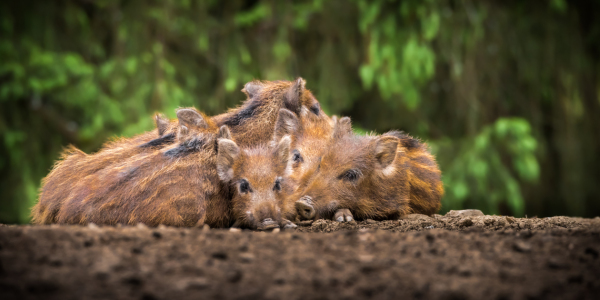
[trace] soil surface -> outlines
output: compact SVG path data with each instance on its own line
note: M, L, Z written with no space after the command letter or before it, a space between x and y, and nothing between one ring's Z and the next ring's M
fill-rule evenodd
M0 226L0 299L287 299L407 299L598 299L600 291L600 218L588 219L562 217L544 218L518 218L482 215L477 211L460 211L441 216L410 215L400 220L378 222L370 220L346 223L321 220L291 230L267 232L197 228L147 227L143 225L128 227L68 226Z

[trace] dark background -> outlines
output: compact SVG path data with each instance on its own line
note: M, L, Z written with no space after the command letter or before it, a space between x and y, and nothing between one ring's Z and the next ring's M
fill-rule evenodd
M0 1L0 223L28 223L30 207L35 203L40 183L65 145L73 144L90 154L115 135L131 136L153 128L152 114L158 110L173 118L175 107L194 106L210 115L220 113L246 99L239 90L251 79L278 80L303 76L327 113L351 116L357 132L403 130L428 142L438 158L446 190L442 209L477 208L489 214L544 216L559 215L600 216L600 162L598 158L600 147L600 1L386 1L107 1Z

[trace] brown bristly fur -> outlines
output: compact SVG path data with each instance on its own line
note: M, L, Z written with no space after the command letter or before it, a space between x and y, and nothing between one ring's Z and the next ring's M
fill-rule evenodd
M273 125L277 119L280 108L285 108L291 111L298 116L309 113L319 120L330 120L328 116L320 109L320 104L308 89L306 89L304 79L299 78L294 81L253 81L246 84L243 90L248 96L248 100L238 107L230 110L223 114L218 115L213 118L218 126L226 125L230 128L232 135L240 147L255 146L263 144L269 141L273 134Z
M411 213L431 215L439 210L443 193L440 171L426 144L400 132L390 132L379 136L373 135L359 136L352 133L349 118L342 118L337 122L332 139L324 152L319 165L310 178L303 178L309 182L300 184L307 187L292 200L305 201L306 198L314 209L314 218L330 218L341 209L348 209L357 219L393 219ZM298 208L298 213L302 218L302 214Z
M78 180L108 167L112 164L126 159L140 153L151 151L171 143L170 139L175 138L173 132L176 125L171 122L164 126L168 120L157 114L155 118L157 125L157 129L129 138L116 138L104 144L101 150L94 154L88 155L71 145L66 148L47 176L43 179L38 202L32 209L32 222L36 224L49 224L55 222L55 218L61 206L62 200L66 199L70 192L65 186L65 181L73 185ZM153 141L159 141L153 145L145 147L139 147Z
M191 135L181 142L166 147L132 153L127 159L112 161L109 147L93 155L86 155L73 147L69 148L44 181L38 204L33 209L34 223L86 224L91 222L99 224L132 224L143 223L154 226L160 224L179 226L191 226L204 223L219 227L229 226L229 192L222 185L216 173L216 152L217 128L213 121L198 113L206 122L206 128Z
M46 224L60 222L57 218L63 204L72 194L69 187L76 185L78 181L93 177L110 169L118 168L135 159L157 159L149 154L162 150L167 151L171 148L202 132L203 128L197 128L192 124L181 124L180 120L168 120L164 116L156 114L155 119L157 129L131 138L118 138L104 145L102 149L94 154L88 155L72 146L66 149L47 177L43 179L38 203L32 208L33 223L40 224ZM273 135L273 123L281 107L286 107L293 110L296 115L306 116L311 115L309 119L331 124L331 120L320 108L319 104L310 91L306 90L304 80L299 78L293 82L283 81L255 81L247 83L243 91L248 95L248 100L241 106L228 112L212 118L214 127L224 125L230 125L233 138L243 147L259 145L269 141ZM203 119L210 120L203 115Z

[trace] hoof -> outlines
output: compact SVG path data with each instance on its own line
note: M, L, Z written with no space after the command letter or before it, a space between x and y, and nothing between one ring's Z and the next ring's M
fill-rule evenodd
M257 230L263 231L272 229L277 228L279 228L279 224L275 221L269 218L266 218L268 219L264 219L257 227Z
M334 216L334 220L338 222L350 222L354 220L352 214L349 209L338 209Z

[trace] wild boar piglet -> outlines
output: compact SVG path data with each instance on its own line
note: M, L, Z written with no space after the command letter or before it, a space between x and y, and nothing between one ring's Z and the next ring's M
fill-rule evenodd
M439 210L443 189L440 170L425 144L401 132L394 131L381 135L372 135L360 136L352 133L350 118L345 117L337 121L332 138L315 169L305 185L303 191L297 194L295 205L299 220L309 220L320 218L332 218L338 221L350 221L354 219L395 219L403 215L414 213L431 215Z
M313 171L317 166L324 151L333 134L333 125L336 119L335 115L332 119L322 119L310 112L301 113L299 116L286 109L281 109L275 126L274 135L274 141L278 140L282 137L288 135L292 138L289 168L289 172L285 179L286 183L286 195L279 204L286 219L293 220L296 215L295 202L298 198L296 193L301 192L305 185L310 179L314 172Z
M240 148L234 141L227 139L220 139L218 143L217 170L220 179L228 185L231 196L232 217L236 220L233 227L238 227L262 230L272 229L277 227L292 228L297 226L281 216L282 212L278 204L284 196L286 187L285 177L287 172L290 144L291 140L289 136L285 136L273 145L261 145L249 148Z

